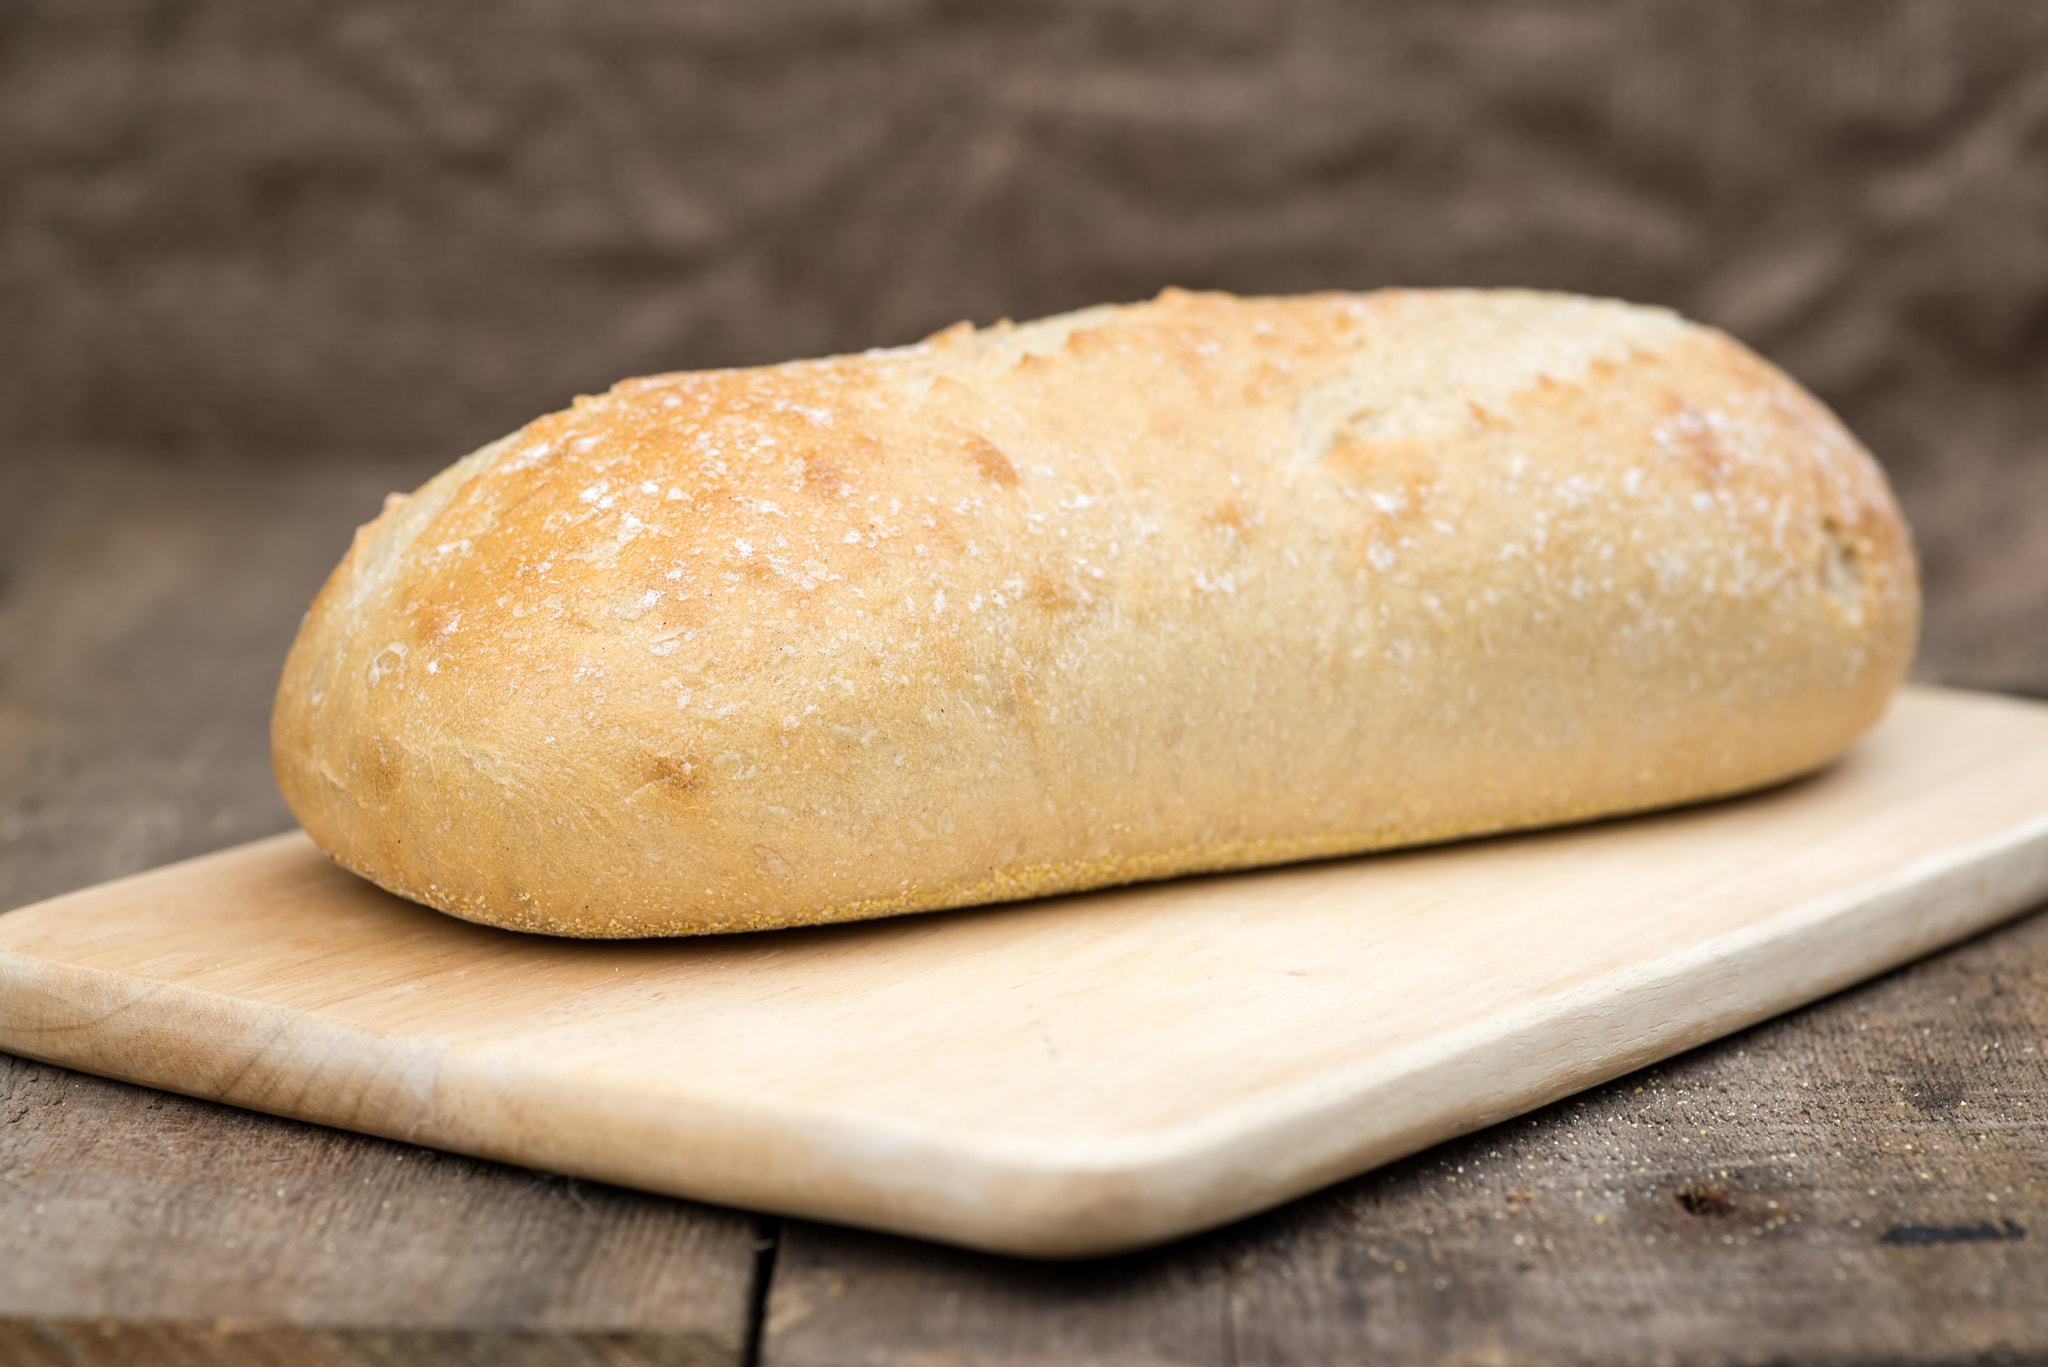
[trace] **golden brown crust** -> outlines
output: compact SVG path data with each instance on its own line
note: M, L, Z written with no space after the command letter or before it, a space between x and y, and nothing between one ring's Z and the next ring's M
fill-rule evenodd
M631 380L468 457L364 529L314 605L286 666L273 727L278 782L308 831L341 862L395 891L480 922L574 936L683 935L871 917L1581 819L1737 792L1823 765L1877 719L1909 662L1919 603L1909 539L1877 466L1818 402L1732 341L1653 309L1518 292L1408 292L1253 300L1170 291L1155 302L982 331L954 328L915 348L774 367Z

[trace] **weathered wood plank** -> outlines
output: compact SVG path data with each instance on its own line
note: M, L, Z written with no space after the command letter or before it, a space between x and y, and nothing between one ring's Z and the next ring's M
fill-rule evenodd
M376 1329L645 1331L689 1344L694 1362L734 1362L744 1341L759 1223L744 1215L268 1117L0 1056L0 1319L190 1321Z
M2048 1264L2035 1247L2048 1233L2048 1167L2042 1143L2048 1083L2048 911L1867 986L1217 1234L1138 1257L1066 1266L1033 1265L795 1222L782 1232L761 1360L767 1364L1331 1363L1966 1361L2048 1353Z
M308 1328L272 1325L34 1321L0 1321L0 1361L15 1367L421 1367L691 1367L725 1358L704 1358L695 1339L669 1334L496 1330L377 1330Z

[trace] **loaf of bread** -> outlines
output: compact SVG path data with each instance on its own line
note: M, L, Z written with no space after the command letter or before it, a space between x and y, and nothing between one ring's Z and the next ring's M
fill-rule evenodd
M1724 335L1656 309L1535 292L1422 291L1259 299L1169 291L1155 301L979 330L962 324L905 348L786 365L633 379L475 452L365 526L313 606L287 662L273 722L276 776L305 829L337 860L396 893L480 922L562 935L610 937L737 931L876 917L1561 823L1733 794L1823 766L1876 721L1909 663L1919 612L1912 548L1881 471L1821 403Z

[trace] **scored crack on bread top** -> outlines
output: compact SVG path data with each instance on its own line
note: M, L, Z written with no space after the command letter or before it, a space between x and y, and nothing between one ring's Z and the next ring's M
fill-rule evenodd
M1257 300L1169 291L1156 301L977 331L962 323L916 346L771 367L632 379L472 454L366 526L316 601L287 662L272 730L279 785L311 835L340 862L400 894L484 923L584 937L733 931L887 915L1583 819L1739 792L1823 765L1876 721L1909 663L1919 607L1911 545L1880 471L1822 405L1727 337L1652 308L1526 292L1410 291Z

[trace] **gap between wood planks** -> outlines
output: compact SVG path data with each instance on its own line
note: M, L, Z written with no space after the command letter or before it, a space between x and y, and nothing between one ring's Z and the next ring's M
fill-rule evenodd
M754 1248L755 1255L746 1324L743 1331L739 1367L760 1367L766 1327L766 1317L782 1233L783 1222L777 1217L763 1216L758 1223Z

